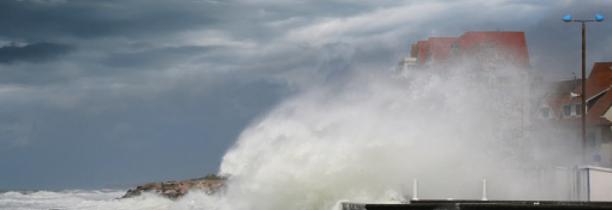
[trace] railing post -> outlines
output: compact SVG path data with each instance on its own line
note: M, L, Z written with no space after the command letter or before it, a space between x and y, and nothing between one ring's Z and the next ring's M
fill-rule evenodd
M487 197L487 181L488 180L484 179L482 181L482 196L481 200L483 201L487 201L488 200Z
M413 184L412 188L413 186L412 192L413 190L412 195L413 193L412 198L411 200L417 201L418 199L419 201L418 196L418 181L417 179L413 179Z

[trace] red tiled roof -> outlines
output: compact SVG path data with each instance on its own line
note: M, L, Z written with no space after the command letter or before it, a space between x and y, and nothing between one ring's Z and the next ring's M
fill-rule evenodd
M480 50L480 48L483 43L494 44L498 50L502 50L513 58L515 63L526 66L529 66L529 59L527 45L524 32L504 32L494 31L492 32L467 32L460 36L457 42L459 48L463 49L469 53Z
M458 38L450 37L432 37L428 39L428 41L430 45L431 57L435 62L443 62L447 60L451 55L451 48L453 44L457 39Z
M594 96L595 97L605 91L604 95L599 98L589 109L587 116L587 122L590 124L603 124L608 125L612 124L611 122L606 119L602 117L608 109L612 103L612 94L609 90L612 85L612 62L602 62L600 63L595 63L589 76L586 83L587 87L586 94L588 100L592 100Z
M595 63L589 76L587 79L587 92L586 90L587 100L598 94L608 89L612 84L612 62L600 63Z
M587 114L587 119L586 119L588 124L597 125L612 125L612 123L605 118L603 116L610 107L612 103L612 93L611 91L607 91L589 110Z
M490 32L467 32L459 37L431 37L424 41L419 41L411 46L411 56L416 57L419 64L424 64L430 61L435 64L439 63L443 63L453 56L453 48L456 47L458 55L466 55L470 56L479 55L483 53L489 53L485 49L492 49L500 54L504 56L504 61L506 61L523 66L529 66L529 58L525 36L524 32L488 31Z

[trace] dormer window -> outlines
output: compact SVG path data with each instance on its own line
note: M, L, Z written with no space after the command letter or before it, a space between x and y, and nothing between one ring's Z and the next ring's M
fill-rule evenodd
M581 116L583 111L582 106L581 104L566 104L562 106L562 114L564 117Z
M582 104L575 104L575 112L577 116L581 116L583 111L582 106Z

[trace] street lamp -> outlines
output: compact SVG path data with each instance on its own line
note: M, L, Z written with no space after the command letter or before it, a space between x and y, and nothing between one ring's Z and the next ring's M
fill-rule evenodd
M604 21L604 16L600 14L596 14L593 19L575 19L570 15L566 15L562 17L562 20L567 23L572 22L576 22L581 24L581 62L582 82L581 87L582 85L581 101L582 115L581 120L582 118L582 155L584 160L586 152L586 116L587 112L586 97L586 23L591 22L600 22Z

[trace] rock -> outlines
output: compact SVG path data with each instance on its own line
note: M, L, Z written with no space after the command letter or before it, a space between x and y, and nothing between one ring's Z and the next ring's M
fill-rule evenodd
M149 183L142 185L137 186L136 188L130 189L120 198L128 198L138 196L145 192L149 192L156 193L168 198L173 199L177 199L185 195L191 190L199 190L203 191L208 194L212 194L217 192L221 190L224 186L226 179L226 177L219 176L215 175L210 175L200 178L177 181L169 181Z

